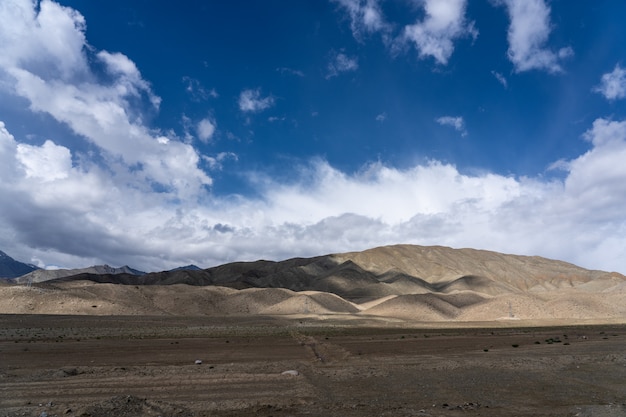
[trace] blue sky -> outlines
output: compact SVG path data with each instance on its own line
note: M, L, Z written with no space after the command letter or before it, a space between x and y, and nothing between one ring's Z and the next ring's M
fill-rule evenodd
M151 271L192 263L205 267L235 260L280 259L362 249L396 243L468 247L557 258L587 267L626 272L626 167L626 51L625 4L617 0L586 2L527 0L418 0L186 1L182 2L113 0L108 2L7 0L0 5L0 248L14 257L46 267L80 267L95 263L124 264Z

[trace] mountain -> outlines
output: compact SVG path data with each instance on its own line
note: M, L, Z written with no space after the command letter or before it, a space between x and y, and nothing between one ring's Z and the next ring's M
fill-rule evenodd
M588 270L565 262L538 257L511 255L482 250L468 249L455 249L437 246L396 245L376 248L360 252L327 255L310 258L294 258L278 262L261 260L252 262L235 262L202 270L186 269L149 273L139 276L123 273L115 275L84 271L79 275L67 276L61 281L86 280L102 283L115 283L131 285L161 285L184 284L198 286L219 286L237 289L256 288L282 288L294 291L318 291L332 293L346 299L360 302L391 295L436 293L444 294L467 290L490 296L508 293L536 292L572 288L607 288L622 281L626 278L618 273Z
M4 252L0 251L0 279L5 278L15 278L25 274L29 273L38 269L39 268L33 265L20 262L12 258Z
M197 271L202 269L201 268L195 265L191 264L192 265L188 265L175 268L168 271L169 272L181 271L186 270L193 270Z
M327 319L372 321L382 323L444 322L493 322L521 320L545 323L585 321L602 322L626 322L626 277L618 273L585 269L568 263L539 257L510 255L476 249L455 249L438 246L395 245L357 252L275 261L236 262L202 270L184 269L139 275L85 272L35 284L33 288L17 285L0 285L0 313L134 315L186 315L203 316L278 315L297 318L306 315Z
M50 270L38 269L14 279L13 281L20 284L45 282L51 280L83 274L96 275L110 275L125 274L135 276L143 275L146 273L126 266L115 268L108 265L98 265L79 269L64 269Z

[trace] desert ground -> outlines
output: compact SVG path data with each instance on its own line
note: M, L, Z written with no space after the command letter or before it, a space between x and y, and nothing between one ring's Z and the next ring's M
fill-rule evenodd
M231 316L225 317L52 315L0 314L0 416L381 416L577 416L614 417L626 415L626 324L596 324L582 320L573 326L555 322L423 323L349 316Z

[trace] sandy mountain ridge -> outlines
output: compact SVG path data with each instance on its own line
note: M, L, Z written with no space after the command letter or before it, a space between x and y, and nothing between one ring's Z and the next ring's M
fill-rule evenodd
M577 319L626 321L626 277L617 273L587 270L568 263L537 257L507 255L483 250L397 245L357 252L306 258L295 258L279 262L263 261L232 263L202 270L179 270L141 275L121 274L81 274L40 283L32 287L4 285L0 289L0 313L226 315L264 314L269 315L339 315L347 317L372 317L410 321L484 321L524 319L530 320Z

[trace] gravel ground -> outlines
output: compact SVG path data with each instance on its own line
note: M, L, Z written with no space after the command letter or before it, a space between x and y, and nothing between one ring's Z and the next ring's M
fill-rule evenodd
M626 327L622 325L588 325L551 327L481 328L372 327L370 323L346 323L305 319L292 320L268 317L224 318L190 317L128 317L0 315L0 416L134 416L462 416L556 416L605 417L626 416Z

